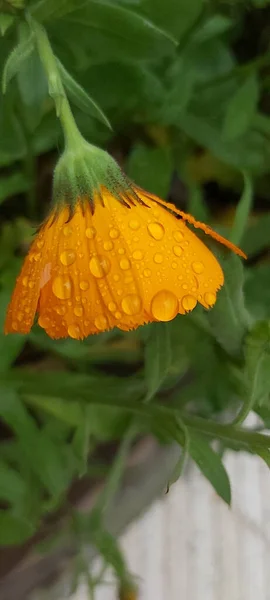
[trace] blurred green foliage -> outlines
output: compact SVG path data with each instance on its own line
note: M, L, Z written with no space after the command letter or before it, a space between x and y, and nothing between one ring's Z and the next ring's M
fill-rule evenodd
M270 217L268 209L270 186L270 91L269 0L64 0L0 1L0 66L5 94L0 94L0 317L1 321L0 342L0 545L19 545L36 532L47 514L66 504L71 483L83 475L107 474L106 486L91 515L74 514L68 531L80 548L89 539L105 562L113 567L122 586L127 585L130 577L115 540L103 527L103 512L117 489L132 442L141 434L152 433L163 444L176 440L182 449L179 462L172 471L172 482L182 473L186 455L190 455L224 500L230 503L230 483L219 453L213 450L211 440L221 440L221 445L256 453L270 464L269 437L239 426L252 409L269 428L270 356ZM225 272L225 284L213 309L208 313L199 307L191 314L166 324L154 323L129 334L116 330L78 342L72 340L52 341L36 324L29 336L3 336L3 325L6 309L17 273L34 232L48 210L53 165L64 140L35 44L26 23L26 11L46 27L79 128L89 141L109 149L137 184L172 201L201 219L207 220L246 251L250 260L243 266L238 258L213 246ZM96 461L97 449L101 443L116 442L119 448L111 468ZM76 581L87 569L80 551L76 559ZM87 572L90 589L96 585Z

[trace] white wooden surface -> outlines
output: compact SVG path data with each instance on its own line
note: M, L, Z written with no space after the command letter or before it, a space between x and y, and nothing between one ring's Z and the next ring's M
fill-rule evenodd
M270 600L270 476L268 468L259 458L243 454L228 453L225 462L232 483L233 499L231 510L216 496L212 488L195 467L183 478L171 488L170 492L154 503L144 516L129 527L121 538L121 543L126 555L131 571L136 575L140 590L139 600ZM113 584L98 588L96 600L116 600L117 596ZM72 600L87 600L87 589L82 585Z

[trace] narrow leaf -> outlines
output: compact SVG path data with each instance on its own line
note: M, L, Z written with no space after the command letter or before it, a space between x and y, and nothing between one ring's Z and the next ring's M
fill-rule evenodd
M34 49L34 44L33 35L31 34L27 39L21 42L13 49L6 62L3 72L2 85L2 89L4 94L6 93L7 85L12 79L19 71L21 67L25 60L30 56Z
M145 400L147 402L152 399L161 386L167 375L172 361L172 355L170 329L168 323L155 323L149 327L150 333L149 337L146 341L145 352L145 376L148 389Z
M192 458L196 463L203 474L209 481L217 493L229 506L231 502L231 491L229 478L220 457L213 450L209 444L203 437L189 430L190 439L189 452Z
M223 128L223 134L225 138L231 140L241 136L245 133L251 124L257 109L257 105L259 97L259 89L257 75L253 72L238 89L231 99L228 105Z
M79 108L84 112L97 119L107 126L108 128L112 130L110 123L106 116L102 110L90 96L86 92L75 80L65 68L62 63L58 60L58 65L62 81L72 102Z
M247 225L250 212L252 208L253 192L253 188L251 176L246 172L243 173L244 183L244 189L236 210L233 226L231 232L230 238L233 243L240 246L241 241Z

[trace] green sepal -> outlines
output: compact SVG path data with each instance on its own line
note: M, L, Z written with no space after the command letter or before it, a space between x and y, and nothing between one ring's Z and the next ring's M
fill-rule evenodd
M136 198L136 193L131 183L122 171L114 159L105 151L82 140L80 144L73 147L67 146L64 152L57 163L54 174L53 193L54 202L59 205L66 204L73 210L78 200L82 202L86 201L90 203L92 212L94 212L94 199L98 199L102 204L102 189L105 188L116 198L123 204L129 207L133 203Z

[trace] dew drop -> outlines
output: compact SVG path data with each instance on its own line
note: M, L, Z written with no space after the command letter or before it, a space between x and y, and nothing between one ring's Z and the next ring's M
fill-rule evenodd
M22 282L23 286L27 287L28 283L28 276L24 276L22 280Z
M164 322L172 320L176 315L178 313L179 305L177 297L171 292L167 290L160 290L153 298L151 304L151 311L154 318L159 321L164 321Z
M144 269L143 274L145 277L149 278L151 275L151 270L149 269Z
M214 293L208 292L204 294L204 299L206 303L207 304L211 306L215 304L216 300L216 295Z
M159 253L156 253L154 256L154 262L158 264L161 264L163 261L163 255Z
M60 254L60 259L61 263L65 266L68 266L74 263L76 259L76 253L71 249L67 249Z
M120 268L123 270L128 270L131 266L129 259L125 258L123 258L122 260L121 258L120 264Z
M75 306L74 311L75 316L80 317L83 315L83 307L78 305L79 306Z
M184 239L184 235L179 231L175 231L173 234L174 239L176 242L180 242Z
M77 324L72 324L68 326L68 334L71 338L75 339L79 339L83 337L82 336L80 328Z
M36 262L38 262L39 261L41 257L41 253L37 253L33 255L33 257L35 261Z
M17 319L20 323L21 321L22 323L24 316L22 312L18 312L17 315Z
M186 290L188 289L188 286L185 282L182 286L183 289Z
M32 311L31 310L29 306L26 306L24 310L26 311L24 312L28 314Z
M103 331L108 328L109 322L108 324L108 320L104 315L100 315L95 318L94 323L96 327L99 331Z
M153 222L155 223L150 223L147 227L149 234L156 240L161 240L163 237L165 232L164 229L163 225L157 222Z
M172 263L172 268L175 269L177 268L177 264L174 260Z
M41 328L46 328L48 325L48 317L45 317L41 315L38 319L38 323Z
M129 222L129 227L133 230L138 230L140 226L140 224L137 220L133 219Z
M65 314L66 310L64 306L59 306L55 308L56 313L61 316L63 316Z
M96 231L94 227L90 227L86 229L85 234L88 239L94 239L95 235L96 235Z
M89 284L88 281L83 280L83 281L80 282L79 286L81 290L85 291L89 288Z
M44 245L44 240L41 240L41 239L37 241L37 246L40 250Z
M108 305L108 309L112 312L116 311L117 307L116 303L112 302L111 301Z
M15 331L19 330L18 329L18 325L16 321L13 321L12 324L12 329Z
M203 263L199 262L193 262L192 264L192 268L195 273L197 274L201 274L203 272L204 268L204 267Z
M71 297L72 287L72 285L71 280L69 276L57 276L53 281L52 286L52 290L55 296L60 299L67 299Z
M128 294L128 295L124 297L121 303L122 308L125 314L132 316L137 314L141 311L142 307L142 301L140 297L136 294Z
M109 233L109 235L111 238L112 239L117 239L119 237L120 233L118 229L114 228L112 228Z
M99 279L104 277L109 273L111 264L108 258L103 256L96 256L92 257L89 263L89 267L91 272L93 276Z
M195 308L197 304L197 300L194 296L190 295L187 295L182 298L182 306L185 311L191 311Z
M121 255L125 254L125 249L121 247L121 248L118 249L118 254Z
M177 245L173 246L173 251L176 256L179 257L182 255L183 251L183 249L179 246L175 246Z
M83 297L85 298L82 298L82 304L86 304L87 302L87 298Z
M84 326L87 327L89 326L90 322L87 320L84 321Z
M136 260L142 260L143 256L143 254L141 250L135 250L132 255L132 257Z
M64 236L67 237L72 234L72 227L68 225L66 225L65 227L64 225L63 232Z
M105 251L109 251L113 249L114 246L112 241L106 241L103 246Z
M120 319L122 317L121 313L117 311L114 316L115 316L116 319Z
M114 281L117 282L120 280L120 276L117 274L116 273L113 277Z
M32 289L34 288L35 284L33 281L30 281L28 285L29 288Z
M78 294L75 298L76 302L79 302L81 298Z

